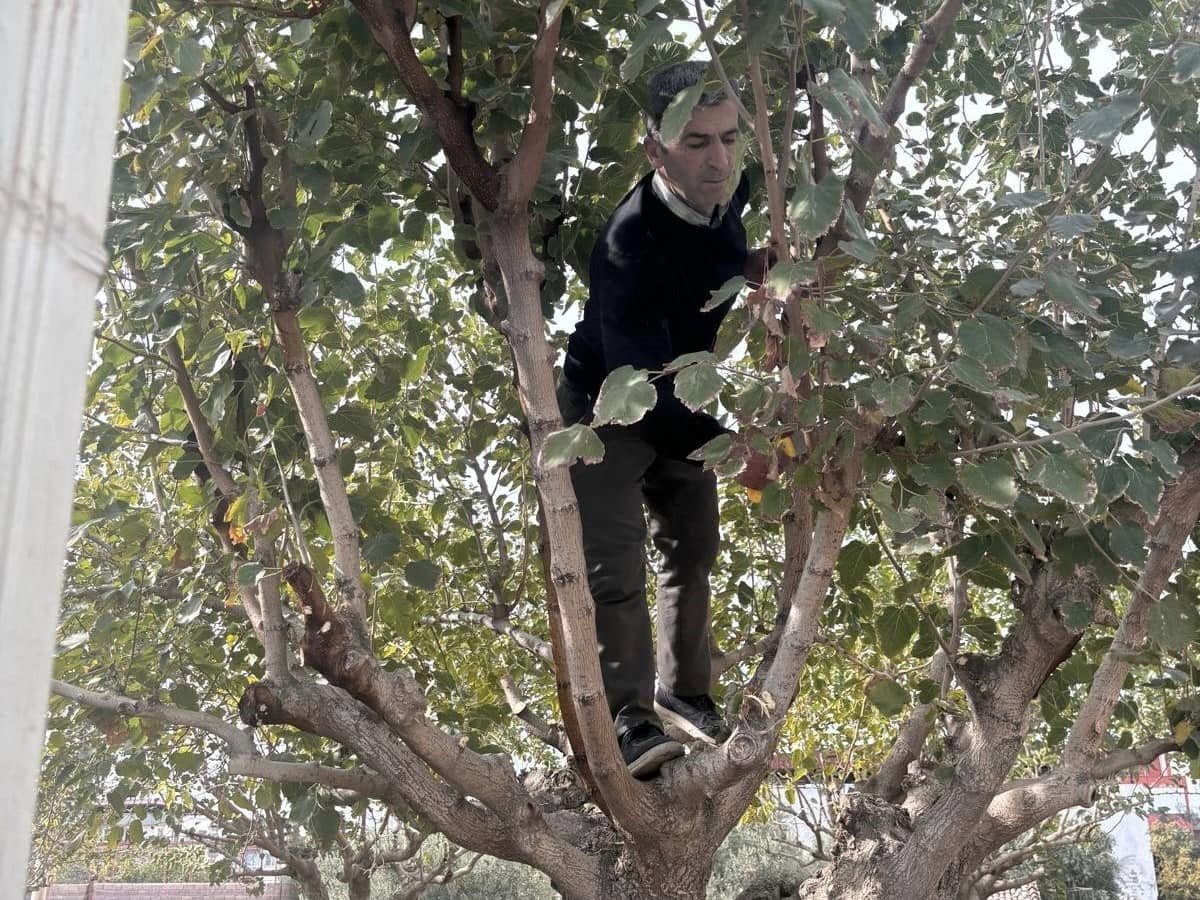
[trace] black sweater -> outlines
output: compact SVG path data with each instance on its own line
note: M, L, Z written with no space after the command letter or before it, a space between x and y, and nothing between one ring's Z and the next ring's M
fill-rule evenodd
M732 297L708 312L700 312L711 298L711 293L733 277L743 274L747 254L746 235L740 218L750 192L744 175L722 219L713 227L689 225L672 213L654 193L650 174L640 180L618 206L599 235L589 260L590 291L583 315L567 345L563 374L594 400L606 375L625 364L639 369L662 370L667 363L684 353L713 350L719 325L734 302ZM690 411L674 394L674 378L667 376L654 380L659 395L655 406L636 427L661 454L681 459L726 429L710 415Z

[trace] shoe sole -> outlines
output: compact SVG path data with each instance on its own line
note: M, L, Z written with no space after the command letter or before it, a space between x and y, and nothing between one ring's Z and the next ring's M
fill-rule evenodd
M719 746L720 742L705 733L685 717L664 706L655 700L653 704L653 708L663 722L672 726L685 734L710 746Z
M642 778L657 773L663 764L684 755L686 750L683 745L673 740L668 740L651 748L626 766L629 772L634 778Z

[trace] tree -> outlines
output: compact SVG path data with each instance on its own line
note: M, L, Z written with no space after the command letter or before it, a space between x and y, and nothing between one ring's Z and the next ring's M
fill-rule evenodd
M349 789L413 813L459 845L537 867L567 896L701 896L718 846L754 799L781 737L804 769L832 767L792 729L845 704L876 750L840 809L831 864L801 890L804 897L951 897L993 851L1064 809L1093 802L1099 781L1170 751L1199 752L1188 648L1196 637L1194 557L1183 551L1200 515L1195 363L1196 13L1119 0L1086 8L922 9L906 3L739 4L615 3L585 10L560 2L419 5L360 0L346 5L138 4L112 230L114 258L92 386L98 412L83 445L89 463L71 579L89 598L68 611L61 696L222 746L229 774ZM605 707L568 463L596 452L587 427L559 428L544 314L577 297L592 234L636 171L637 80L643 68L689 51L670 26L689 17L715 60L714 78L747 72L748 165L767 207L752 224L782 258L710 354L675 360L669 373L623 372L601 391L613 422L636 422L653 397L646 380L672 374L681 400L697 408L722 400L741 432L702 448L703 461L729 475L748 446L796 453L753 507L727 496L733 582L715 628L737 730L720 750L694 753L645 785L624 772ZM581 787L522 779L492 739L513 740L495 684L504 673L512 708L544 743L568 750ZM521 647L495 661L441 646L449 620L486 626ZM1138 710L1121 688L1128 681L1162 687L1165 708ZM127 615L89 622L98 599L138 610L132 641ZM853 666L817 671L805 667L822 646ZM667 119L684 123L696 96L684 93ZM109 641L122 653L104 661L82 651ZM547 677L526 661L552 659L556 714ZM1100 76L1088 60L1103 49L1116 63ZM199 623L178 654L176 622ZM251 733L228 720L233 695Z
M1160 897L1164 900L1188 900L1200 896L1200 855L1193 832L1169 823L1151 829L1151 843L1155 861L1155 869Z

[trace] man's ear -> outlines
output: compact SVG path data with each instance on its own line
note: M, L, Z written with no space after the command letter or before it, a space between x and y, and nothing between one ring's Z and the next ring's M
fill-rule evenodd
M644 139L643 146L649 161L652 167L657 170L663 166L665 162L663 158L664 150L659 140L653 134L648 134Z

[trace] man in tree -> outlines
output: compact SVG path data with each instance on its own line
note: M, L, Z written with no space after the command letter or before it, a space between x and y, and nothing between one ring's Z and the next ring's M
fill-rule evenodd
M579 503L590 587L594 600L604 686L624 759L634 777L652 777L664 762L682 755L685 748L662 732L663 720L698 740L717 746L731 733L710 696L709 575L718 550L718 510L715 476L687 457L726 429L710 415L689 410L675 395L672 375L656 377L657 404L637 425L599 427L606 454L599 464L573 466L572 479ZM590 259L590 291L583 315L568 343L558 398L567 424L587 420L606 376L623 366L660 372L680 354L713 350L717 331L733 300L706 311L712 292L747 268L746 234L740 218L749 190L737 161L738 115L735 103L722 92L703 93L678 135L662 135L663 117L672 99L704 79L708 63L687 61L663 68L649 78L646 153L653 169L623 198L599 235ZM657 688L645 578L645 507L649 512L651 537L663 558L657 593Z

